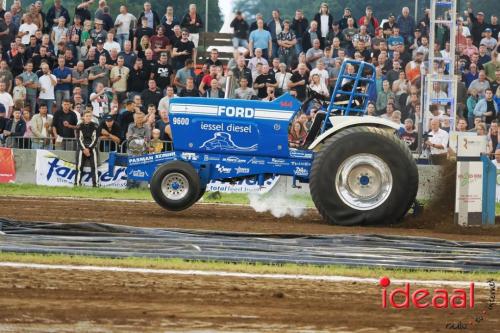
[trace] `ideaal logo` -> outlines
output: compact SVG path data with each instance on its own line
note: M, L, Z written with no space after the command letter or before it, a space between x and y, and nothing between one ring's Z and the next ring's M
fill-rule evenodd
M475 287L474 282L470 283L468 288L464 288L454 289L449 292L445 289L439 288L432 290L425 288L420 288L412 291L409 283L405 283L404 288L397 288L389 292L387 289L391 283L389 277L384 277L380 279L379 283L382 288L381 307L384 309L390 308L399 309L408 309L412 307L419 309L427 308L442 309L466 309L477 310L475 307ZM493 310L495 304L496 294L496 283L492 280L488 280L489 292L489 297L485 305L468 320L461 320L457 322L447 322L444 328L452 330L463 330L475 328L478 324L487 319L489 312Z
M430 290L426 288L421 288L411 291L410 283L406 282L404 288L397 288L393 290L388 294L387 289L391 282L388 277L382 277L379 282L382 287L382 308L386 308L391 307L397 309L407 309L411 306L418 308L423 308L432 307L438 309L447 308L451 307L456 309L461 308L474 308L474 283L471 282L468 289L453 289L450 294L446 289L439 288L434 290ZM399 297L399 302L395 299Z

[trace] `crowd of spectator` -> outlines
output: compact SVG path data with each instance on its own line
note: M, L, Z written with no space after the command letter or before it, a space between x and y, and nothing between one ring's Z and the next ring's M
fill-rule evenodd
M174 13L173 7L155 8L147 1L141 13L130 13L126 5L120 6L118 13L111 13L106 0L80 2L72 14L58 0L44 13L41 0L22 8L20 0L15 0L9 10L0 8L0 142L9 145L9 137L29 137L29 148L49 148L75 137L75 129L84 111L91 111L99 127L100 137L117 146L134 135L155 142L149 146L151 151L162 150L159 142L172 140L168 117L169 100L174 97L222 98L228 95L235 98L271 101L287 92L304 102L312 91L327 98L331 95L344 59L354 59L372 63L376 69L376 84L367 91L369 98L367 113L397 122L400 126L401 137L415 150L417 142L416 128L421 122L424 112L428 112L429 122L426 126L429 130L449 132L451 122L455 122L457 130L481 131L484 126L487 136L493 136L493 125L499 118L500 89L499 23L495 12L489 17L470 8L458 17L456 40L456 74L462 75L458 85L456 119L450 118L450 104L437 104L424 111L420 104L422 78L432 65L440 74L448 74L450 58L449 29L445 24L437 24L435 46L437 61L429 66L429 9L419 18L412 17L407 6L385 18L379 17L371 6L366 6L365 15L355 18L348 7L341 13L331 12L327 3L323 3L314 17L306 19L302 10L297 9L293 18L283 18L277 8L267 20L259 12L251 23L239 11L232 22L234 55L227 63L220 60L218 49L212 49L207 59L198 58L198 44L204 23L193 4L182 13ZM313 100L291 126L290 141L292 146L300 148L320 106ZM433 155L442 154L448 144L446 134L440 134L424 142ZM446 84L434 84L432 98L446 99L451 92ZM226 82L230 76L236 84L234 91L226 92ZM431 142L437 137L442 137L442 142Z

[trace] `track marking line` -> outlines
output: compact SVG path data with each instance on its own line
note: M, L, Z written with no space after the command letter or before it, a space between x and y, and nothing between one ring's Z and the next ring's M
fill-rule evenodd
M303 275L295 274L260 274L218 271L188 270L160 269L134 268L107 266L94 266L60 265L10 262L0 262L0 267L10 268L52 270L82 271L132 273L170 275L185 275L215 277L255 278L268 279L283 279L313 281L340 282L348 283L352 282L372 284L379 284L379 278L365 278L342 276ZM464 287L468 287L471 282L459 281L431 280L411 280L391 279L391 284L402 284L407 283L425 285ZM475 282L475 286L487 288L489 284L485 282Z

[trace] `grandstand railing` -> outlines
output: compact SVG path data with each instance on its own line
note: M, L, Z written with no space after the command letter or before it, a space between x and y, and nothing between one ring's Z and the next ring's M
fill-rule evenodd
M78 146L77 139L75 138L65 138L60 142L56 142L56 138L41 138L17 137L11 136L13 137L8 137L2 142L0 142L0 146L11 148L27 150L34 149L76 151ZM109 139L100 139L98 141L97 148L99 152L104 153L114 152L123 153L127 153L127 142L126 140L120 143L119 144ZM162 152L167 151L173 151L173 145L172 141L166 141L160 140L163 144Z

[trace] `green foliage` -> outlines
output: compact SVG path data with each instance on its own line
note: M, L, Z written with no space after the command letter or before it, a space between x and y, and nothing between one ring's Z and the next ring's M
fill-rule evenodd
M152 7L158 14L161 18L165 13L167 5L172 5L174 8L174 14L177 18L180 21L187 11L190 3L197 4L198 12L205 24L205 0L170 0L166 1L150 0ZM143 10L144 1L134 0L130 0L112 1L108 0L108 5L110 8L110 13L114 19L119 12L119 7L122 5L127 5L130 13L138 17ZM209 8L208 25L209 31L218 31L223 24L217 0L208 0ZM69 10L71 18L73 18L75 8L82 1L74 0L63 0L63 6ZM93 18L98 5L98 0L95 0L89 9ZM44 11L46 12L49 7L53 5L53 1L49 0L44 2Z

